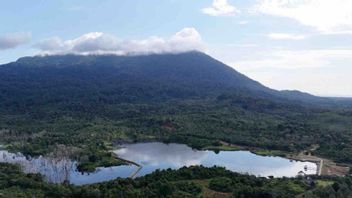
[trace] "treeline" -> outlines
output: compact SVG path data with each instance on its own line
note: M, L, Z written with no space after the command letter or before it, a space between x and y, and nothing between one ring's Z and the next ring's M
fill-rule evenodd
M0 127L8 130L0 131L3 142L10 143L13 149L32 155L46 154L55 150L56 146L60 144L84 149L88 147L103 151L109 151L104 147L98 146L118 140L136 141L151 140L158 140L185 143L196 148L211 146L218 141L223 141L235 144L258 147L270 150L279 150L291 152L299 152L316 144L321 145L315 153L333 159L339 162L352 163L352 120L349 115L339 111L327 110L322 112L313 110L302 113L287 111L284 115L280 112L265 113L245 110L227 101L208 100L189 100L150 104L116 104L112 107L120 109L112 117L99 113L92 118L81 111L80 115L72 115L67 111L65 116L45 117L39 120L27 114L16 114L9 116L4 113L0 113ZM48 106L48 111L56 112Z
M0 127L1 143L10 144L11 149L32 155L38 155L54 152L58 145L63 145L83 151L83 157L79 156L86 164L87 169L91 168L91 162L105 160L109 149L103 146L118 139L131 141L150 140L165 140L186 143L196 148L211 146L219 141L248 146L253 146L271 150L281 150L291 152L299 152L316 144L321 145L315 153L345 163L352 163L352 130L351 108L346 107L330 106L324 103L330 100L292 92L289 96L262 86L258 83L249 79L217 61L203 54L195 53L188 53L181 55L166 55L133 57L99 56L63 56L24 58L17 62L0 67ZM87 156L86 150L91 150L94 156Z
M287 178L275 179L258 178L253 176L243 175L231 172L219 167L208 168L202 167L198 167L182 168L178 170L169 170L157 171L151 174L135 179L118 179L108 182L98 184L82 186L74 186L67 184L58 185L46 183L40 175L36 174L26 174L22 173L19 167L14 165L0 163L0 197L10 198L12 197L33 198L109 198L122 197L120 198L153 197L206 197L213 196L254 198L289 197L332 197L343 198L352 196L352 177L340 178L330 178L328 185L308 184L303 178L291 179Z
M20 119L21 115L9 116L0 115L0 127L8 129L0 132L2 137L0 141L4 143L9 143L12 150L20 151L26 154L33 155L47 154L55 151L57 145L65 145L69 147L74 147L82 151L92 150L97 154L106 152L110 149L104 146L117 140L139 141L148 140L158 140L185 143L195 148L211 146L219 141L223 141L235 144L258 147L270 150L280 150L290 152L298 152L311 147L314 143L321 146L313 153L330 158L338 162L352 163L352 120L347 115L332 111L321 113L300 114L294 115L289 112L284 116L250 112L241 109L235 106L210 101L187 101L168 104L150 104L145 107L131 105L122 107L121 118L125 113L127 117L116 120L98 116L93 119L85 118L83 113L80 117L65 116L54 119L46 118L42 120L36 120L32 118Z

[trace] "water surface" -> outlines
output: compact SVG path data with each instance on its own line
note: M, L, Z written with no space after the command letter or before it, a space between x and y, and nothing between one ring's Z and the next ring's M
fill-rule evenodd
M155 142L153 143L142 143L122 145L122 148L116 150L115 153L121 158L136 162L142 166L142 168L138 174L140 176L150 173L157 169L165 169L169 168L176 169L184 166L201 165L208 167L217 166L221 166L227 169L235 172L246 173L258 176L291 177L295 177L301 170L307 174L316 174L317 166L315 163L307 162L293 161L282 157L262 156L254 154L248 151L221 151L217 154L212 151L203 151L195 150L183 144L167 144ZM307 168L305 171L305 165Z
M79 185L90 184L107 181L115 179L119 177L126 178L133 174L138 168L134 166L124 165L126 166L102 167L97 168L95 172L89 173L82 173L77 170L77 162L66 158L60 158L62 159L39 156L40 157L32 158L26 157L20 153L10 153L7 151L0 151L0 162L5 162L10 163L17 164L21 165L22 169L25 173L40 173L45 177L48 182L55 183L62 183L66 181L72 184Z
M168 168L177 169L184 166L201 165L208 167L217 166L221 166L227 169L235 172L246 173L258 176L293 177L297 175L299 171L303 171L307 174L316 174L317 165L313 163L307 162L292 161L281 157L259 156L248 151L221 151L217 154L212 151L203 151L195 150L183 144L167 144L155 142L153 143L141 143L120 145L120 147L114 151L120 158L135 162L141 165L141 169L134 165L115 166L106 168L100 166L94 173L82 173L77 170L77 162L66 158L53 158L40 156L35 158L26 157L19 153L10 153L4 150L0 152L0 162L4 162L20 164L24 172L29 173L39 173L45 176L46 180L53 183L61 183L67 181L72 184L79 185L89 184L112 180L118 178L128 178L139 170L136 176L142 176L151 173L157 169L166 169Z

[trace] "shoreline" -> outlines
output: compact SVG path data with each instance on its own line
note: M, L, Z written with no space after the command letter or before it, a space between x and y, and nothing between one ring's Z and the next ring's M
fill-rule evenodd
M324 159L314 156L306 156L302 157L302 152L299 154L294 154L281 151L279 152L284 155L269 155L271 156L276 156L288 159L289 160L293 160L299 162L308 162L313 163L317 165L315 174L311 174L309 175L314 175L321 176L323 171L324 163ZM243 147L223 142L222 142L224 146L225 145L233 147L233 150L231 149L233 151L241 151L239 150L247 151L251 152L257 155L261 155L256 153L261 148L255 148ZM138 170L130 176L130 178L134 178L143 167L139 164L135 162L121 158L115 153L112 151L114 157L128 164L137 166ZM216 151L208 148L204 148L200 150L207 150L212 151ZM142 142L136 142L139 143L147 143L144 141ZM220 151L229 151L227 150L217 150ZM268 150L271 152L275 153L275 152ZM150 142L154 142L152 141L147 141ZM267 156L269 156L268 155L264 155ZM127 143L130 144L132 143Z
M305 155L302 153L300 153L296 155L288 155L287 158L294 160L307 162L311 162L317 164L317 176L334 176L343 177L349 174L350 168L348 165L340 165L329 159L322 158L318 156L309 155Z
M288 155L287 159L303 162L310 162L316 164L317 166L316 174L314 175L321 176L322 174L322 172L324 161L323 159L318 160L308 159L303 159L297 156L295 157L289 157Z
M226 142L222 141L220 142L224 145L231 146L239 148L242 150L247 150L256 154L261 155L260 151L268 151L269 154L264 154L264 156L277 156L286 158L292 160L304 162L309 162L317 164L317 171L316 175L319 176L334 176L343 177L349 174L350 170L350 164L339 164L330 159L328 159L321 157L313 155L307 155L303 153L307 150L302 151L299 153L290 153L285 151L275 150L269 150L261 148L248 146L244 146L233 144ZM310 151L314 151L320 145L313 145L313 148L310 149ZM279 155L276 154L278 153Z

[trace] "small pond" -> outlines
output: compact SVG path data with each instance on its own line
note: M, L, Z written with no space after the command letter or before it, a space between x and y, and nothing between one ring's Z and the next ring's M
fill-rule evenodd
M246 173L258 176L291 177L295 177L300 170L308 174L316 174L317 166L315 163L294 161L280 157L260 156L247 151L221 151L217 154L212 151L203 151L195 150L183 144L167 144L156 142L150 143L141 143L120 145L114 152L121 158L134 162L142 166L140 168L134 165L117 166L105 168L101 167L92 173L82 173L77 170L77 162L66 159L48 158L44 157L30 158L26 157L19 153L10 153L5 150L0 151L0 162L4 162L20 164L26 173L40 173L46 177L49 182L60 183L67 181L73 184L78 185L90 184L95 183L112 180L119 177L124 178L134 175L138 177L151 173L157 169L166 169L168 168L177 169L184 166L201 165L208 167L217 166L221 166L227 169L235 172Z

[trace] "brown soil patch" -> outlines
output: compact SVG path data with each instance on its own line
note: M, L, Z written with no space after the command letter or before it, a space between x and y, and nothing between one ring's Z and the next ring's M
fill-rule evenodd
M341 166L334 163L330 161L323 165L322 175L328 175L343 176L347 175L349 172L350 168L345 166Z
M168 123L165 123L161 126L167 130L171 131L175 131L176 130L176 126L172 123L170 122L166 122Z
M309 155L305 155L304 152L301 152L301 153L295 156L290 156L289 158L296 160L313 162L314 163L318 163L318 168L320 164L320 162L324 163L322 165L321 175L334 176L346 176L349 172L350 168L347 166L337 164L331 160L329 159L322 158L317 156Z

